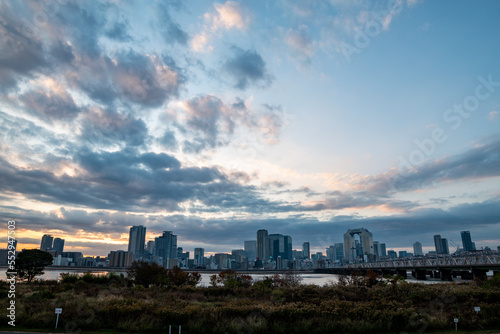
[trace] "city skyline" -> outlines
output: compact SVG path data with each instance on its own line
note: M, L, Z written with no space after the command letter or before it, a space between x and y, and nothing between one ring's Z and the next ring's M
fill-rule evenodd
M72 3L56 1L3 2L0 7L0 164L1 220L15 220L19 248L39 248L43 234L65 239L64 249L92 256L128 249L130 226L144 226L152 237L171 230L184 250L204 249L205 254L244 248L244 240L252 240L260 228L278 234L279 249L290 235L295 250L310 242L310 256L342 241L346 230L364 227L390 250L413 252L413 243L420 242L425 253L435 248L434 235L440 235L451 251L464 240L472 248L465 230L472 234L476 249L500 246L500 86L498 2L401 0L395 1L219 1L118 2L111 1Z

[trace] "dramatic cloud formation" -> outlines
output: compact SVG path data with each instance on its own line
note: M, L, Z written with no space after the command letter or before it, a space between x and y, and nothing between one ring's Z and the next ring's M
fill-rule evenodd
M479 247L500 241L490 236L499 232L500 141L498 134L498 67L487 55L498 54L494 37L473 19L484 16L488 27L496 22L497 5L487 4L467 8L476 13L459 25L453 21L435 22L425 14L443 6L411 1L295 1L257 2L224 1L188 3L181 1L136 3L129 1L70 2L30 0L0 3L0 208L2 220L16 219L21 247L34 247L45 232L66 238L66 247L90 255L107 255L108 250L125 249L130 225L146 225L149 239L168 229L179 235L179 245L188 250L202 245L208 253L241 248L243 240L255 239L257 229L292 235L295 247L308 240L318 252L338 241L347 228L364 226L392 247L408 247L418 239L431 246L433 233L456 235L461 228L471 230ZM422 124L441 123L443 105L452 106L460 101L470 111L469 116L457 109L452 116L461 118L463 125L419 165L407 166L397 159L421 133ZM467 40L471 46L452 62L426 53L428 49L455 55L456 45L442 45L442 40L456 41L459 36L484 36ZM456 96L475 87L479 75L490 80L484 87L490 94L476 104L473 96ZM349 62L339 47L348 44L355 49ZM441 40L419 28L427 23ZM457 6L450 18L464 14ZM402 12L415 13L401 20ZM449 23L454 29L440 30Z

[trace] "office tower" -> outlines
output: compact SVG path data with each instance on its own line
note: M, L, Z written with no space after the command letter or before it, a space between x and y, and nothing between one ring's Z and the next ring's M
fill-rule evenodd
M362 253L359 255L367 255L374 254L373 245L373 234L364 228L360 228L356 229L349 229L344 235L344 245L345 255L348 261L352 262L358 257L357 253ZM355 235L359 235L360 240L358 249L356 248L356 244Z
M153 253L154 255L154 243L155 245L154 240L153 242L152 240L147 242L147 246L146 249L148 253L152 255Z
M121 250L117 250L119 251L111 251L108 256L109 264L110 267L127 267L131 266L133 260L134 254L130 252L128 252Z
M293 256L292 237L285 234L284 239L285 250L283 259L286 260L292 261L293 260Z
M249 241L244 241L244 248L247 254L248 259L253 260L255 260L257 255L257 249L256 242L255 240L251 240Z
M137 226L133 226L130 228L129 239L128 252L134 254L134 260L138 259L144 256L145 242L146 231L146 227L141 225Z
M203 266L205 265L204 250L203 248L195 248L194 251L194 262L196 266Z
M407 257L408 253L407 255L407 251L399 251L399 258L403 258Z
M460 232L461 234L462 242L464 251L475 251L475 244L472 242L471 237L470 231L462 231Z
M374 255L378 258L380 255L380 245L378 241L374 241L373 243Z
M308 242L304 242L302 246L302 257L305 259L310 259L310 243Z
M334 243L335 253L335 259L338 261L342 261L344 258L344 247L343 243Z
M165 264L167 259L175 259L177 255L177 235L173 235L173 231L164 231L161 237L155 237L155 256L161 257Z
M390 258L395 258L393 259L397 258L397 253L393 250L389 250L388 249L387 254Z
M331 262L335 262L336 258L336 251L334 246L332 245L327 248L326 249L326 255L327 259L331 261Z
M441 239L442 243L442 251L443 253L441 254L449 254L449 249L448 240L445 238L443 238Z
M420 242L416 242L413 244L414 256L423 256L422 244Z
M177 247L177 253L176 258L182 258L183 256L183 248L181 247Z
M285 251L285 240L283 235L279 234L270 234L268 235L269 245L269 256L274 260L276 260L278 256L284 257Z
M381 255L379 255L384 257L387 256L386 248L386 244L385 243L381 243L380 245L380 249Z
M63 252L65 240L60 238L55 238L53 241L53 249L62 253Z
M41 242L40 250L45 251L52 249L53 237L50 235L43 235Z
M266 260L269 256L269 248L268 231L263 229L257 231L257 239L256 243L257 247L257 257L261 260Z
M436 252L438 254L443 254L443 243L440 235L434 235L434 240Z

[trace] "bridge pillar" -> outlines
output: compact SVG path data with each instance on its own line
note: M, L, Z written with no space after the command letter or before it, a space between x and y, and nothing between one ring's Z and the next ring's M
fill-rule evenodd
M473 278L475 280L486 280L487 278L487 274L486 276L487 270L475 269L472 270Z
M472 280L473 278L473 274L471 272L467 271L461 271L460 274L462 280Z
M425 280L427 279L426 275L426 271L424 270L415 270L415 271L416 276L415 274L417 280Z
M458 276L458 272L456 271L452 271L452 277L455 278Z
M405 269L398 269L397 271L397 275L399 275L403 277L405 279L407 279L407 270Z
M440 277L442 281L453 281L452 276L452 271L448 269L440 269L439 274L440 272Z
M417 275L415 270L412 270L411 272L411 276L414 278L416 278Z

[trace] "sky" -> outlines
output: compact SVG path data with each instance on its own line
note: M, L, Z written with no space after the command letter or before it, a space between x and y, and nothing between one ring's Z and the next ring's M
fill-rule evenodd
M389 249L412 251L413 242L421 242L425 251L433 250L433 234L449 239L451 251L461 246L460 231L469 230L477 248L500 246L500 26L498 1L347 0L313 1L290 0L220 1L26 1L0 1L0 215L7 232L7 221L15 220L19 248L38 248L43 233L66 239L65 249L93 256L127 248L130 225L145 225L148 241L168 230L178 235L178 246L190 251L202 246L207 254L243 248L243 240L255 240L258 228L292 236L294 249L301 249L302 242L310 242L312 251L324 251L330 244L341 242L348 228L366 228Z

